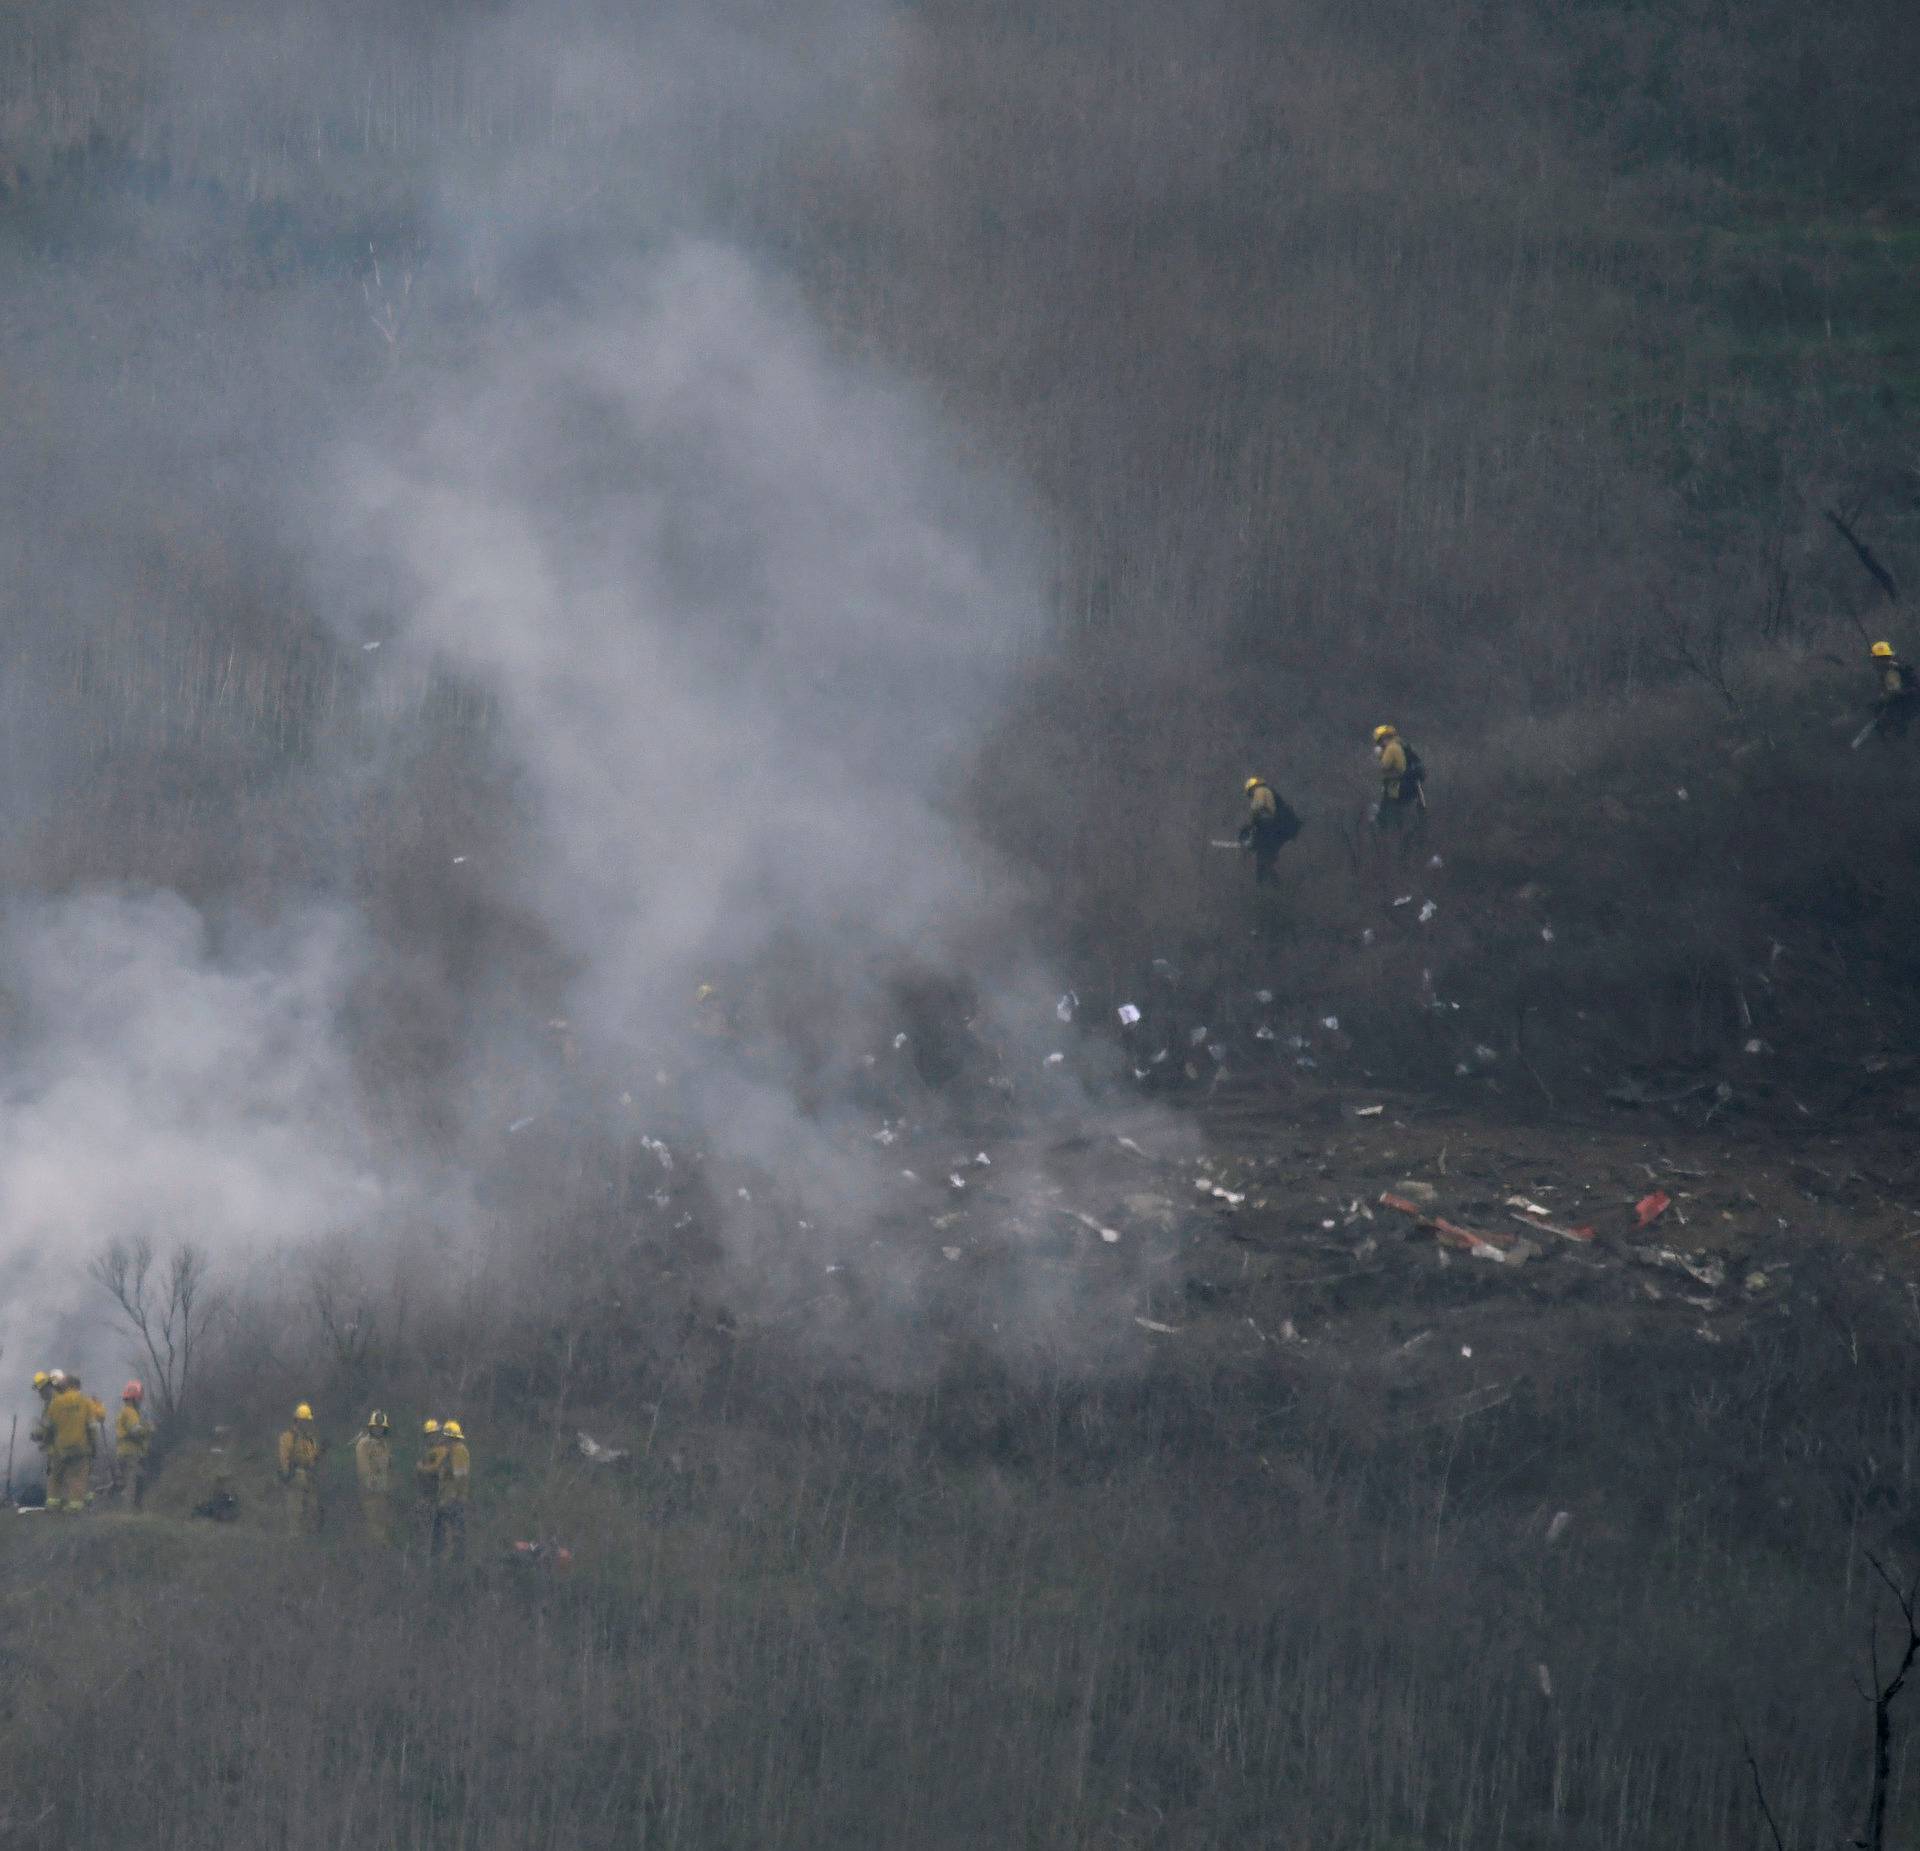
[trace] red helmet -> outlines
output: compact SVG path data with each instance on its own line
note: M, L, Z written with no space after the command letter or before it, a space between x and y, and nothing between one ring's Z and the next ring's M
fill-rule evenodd
M130 1380L123 1390L122 1399L130 1403L137 1404L141 1402L144 1392L142 1383L137 1380Z

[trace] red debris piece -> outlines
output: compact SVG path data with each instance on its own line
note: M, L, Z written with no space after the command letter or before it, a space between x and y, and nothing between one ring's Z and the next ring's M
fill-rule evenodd
M1665 1192L1656 1189L1640 1200L1636 1205L1637 1226L1642 1229L1649 1227L1671 1206L1671 1199Z

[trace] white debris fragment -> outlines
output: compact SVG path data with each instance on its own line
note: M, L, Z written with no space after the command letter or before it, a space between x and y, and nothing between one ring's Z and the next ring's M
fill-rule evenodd
M1244 1203L1246 1199L1244 1193L1237 1193L1226 1189L1209 1178L1196 1178L1194 1186L1198 1193L1226 1203L1229 1207L1236 1207Z
M1497 1063L1499 1056L1496 1050L1484 1044L1477 1044L1474 1050L1474 1058L1481 1063L1490 1065Z
M1255 1032L1255 1040L1271 1042L1277 1039L1275 1030L1269 1024L1262 1024Z
M1203 1045L1207 1041L1208 1029L1203 1025L1197 1027L1189 1032L1189 1045L1196 1047Z
M1056 1016L1062 1023L1070 1023L1073 1019L1079 1003L1078 994L1070 990L1060 997L1056 1004Z
M1682 787L1676 790L1676 796L1678 801L1683 802L1689 801L1689 794L1686 788Z
M737 1199L750 1204L754 1198L746 1187L737 1187L736 1192Z
M1745 1044L1744 1051L1749 1055L1760 1055L1766 1051L1766 1044L1760 1038L1751 1038Z
M1553 929L1550 925L1546 925L1541 928L1541 938L1544 943L1551 944L1555 941L1556 936Z
M1429 869L1438 870L1444 867L1444 861L1442 856L1437 853L1430 857L1428 864Z
M904 1032L898 1032L893 1039L892 1045L895 1051L902 1051L908 1046L909 1036Z
M956 1172L952 1172L948 1178L949 1185L956 1191L963 1191L967 1186L965 1179Z
M1043 1064L1048 1067L1056 1067L1062 1065L1065 1060L1064 1052L1054 1051L1047 1056Z
M654 1156L664 1171L672 1172L674 1161L671 1151L664 1141L644 1135L641 1139L642 1146Z
M380 641L376 640L362 644L363 652L371 653L378 650L381 646Z
M1462 1346L1461 1353L1462 1357L1470 1359L1473 1353L1471 1346Z
M1106 1226L1085 1212L1062 1206L1054 1210L1097 1234L1105 1244L1118 1244L1122 1238L1119 1231Z
M1392 906L1396 908L1402 908L1412 904L1414 896L1411 892L1393 899Z
M452 858L452 865L463 865L469 858L465 855L459 855Z
M1123 1026L1132 1026L1138 1024L1141 1019L1141 1012L1135 1005L1128 1003L1119 1006L1117 1011L1118 1017Z
M1121 1148L1125 1149L1138 1156L1151 1161L1146 1151L1133 1138L1124 1135L1116 1137L1116 1141Z
M1221 1043L1210 1043L1207 1050L1211 1058L1218 1064L1224 1063L1227 1051L1225 1045Z
M873 1135L873 1141L883 1146L890 1146L897 1141L898 1133L889 1125L883 1125L881 1129Z
M1423 903L1418 916L1418 921L1422 924L1430 923L1437 914L1438 909L1435 901L1429 899Z
M1547 1544L1556 1544L1566 1532L1572 1521L1571 1512L1563 1509L1556 1513L1549 1524L1546 1534Z
M918 1182L919 1179L916 1173L909 1169L903 1169L900 1173L902 1179L911 1182Z
M955 1246L943 1246L941 1250L945 1259L950 1262L955 1262L960 1258L962 1249Z
M1383 1116L1385 1108L1381 1103L1368 1106L1356 1108L1355 1116L1359 1118L1370 1118Z
M1181 1334L1181 1327L1175 1327L1140 1316L1136 1315L1134 1321L1140 1328L1156 1334Z
M973 1160L974 1166L978 1168L992 1168L992 1161L989 1155L984 1152L977 1152Z
M1338 1017L1334 1015L1329 1015L1321 1018L1321 1026L1329 1032L1338 1032L1340 1028L1340 1022Z
M508 1125L508 1135L516 1134L536 1122L538 1114L521 1117Z
M1274 999L1274 993L1268 989L1260 989L1255 992L1255 999L1263 1005L1270 1005Z
M1363 929L1361 940L1362 946L1372 946L1375 942L1375 931L1371 926Z
M601 1443L583 1430L576 1430L576 1446L581 1456L591 1465L598 1467L611 1466L629 1457L628 1451Z
M1543 1697L1550 1701L1553 1697L1553 1686L1549 1668L1543 1661L1535 1665L1536 1681Z

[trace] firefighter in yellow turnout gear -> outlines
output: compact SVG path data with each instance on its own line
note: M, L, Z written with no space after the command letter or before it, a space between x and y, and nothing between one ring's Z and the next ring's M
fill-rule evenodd
M1912 668L1899 658L1888 641L1880 641L1871 645L1870 656L1877 686L1872 728L1881 738L1890 740L1904 738L1920 703L1920 682Z
M290 1535L316 1535L321 1527L317 1472L322 1447L315 1431L311 1407L303 1402L296 1407L292 1426L281 1434L278 1445L279 1474L287 1495L287 1515Z
M1248 806L1247 817L1238 834L1239 845L1253 855L1256 885L1268 884L1275 879L1275 867L1279 851L1301 830L1300 818L1265 779L1255 776L1247 779L1244 788Z
M1380 797L1373 807L1372 818L1377 833L1400 835L1403 849L1423 831L1426 817L1425 769L1418 756L1390 723L1374 728L1373 745L1381 777Z
M466 1517L470 1477L470 1455L460 1422L449 1419L442 1428L442 1445L436 1480L430 1544L430 1554L436 1558L446 1553L455 1564L465 1561Z
M91 1472L96 1443L95 1432L104 1411L94 1399L83 1392L80 1378L70 1375L48 1401L44 1420L49 1443L48 1511L81 1511L89 1501Z
M376 1409L369 1415L366 1429L354 1442L353 1453L363 1519L369 1541L384 1547L391 1541L391 1480L392 1452L389 1420L385 1413Z
M144 1397L143 1385L136 1379L127 1383L123 1392L121 1408L116 1418L113 1493L116 1498L130 1495L133 1508L137 1510L142 1507L153 1428L141 1411Z
M40 1402L41 1411L30 1430L30 1439L41 1455L42 1472L50 1504L52 1479L52 1428L47 1411L51 1401L65 1383L61 1370L39 1370L32 1377L32 1386Z
M429 1417L422 1426L423 1446L414 1468L418 1532L421 1542L431 1542L441 1466L447 1445L441 1437L441 1422Z

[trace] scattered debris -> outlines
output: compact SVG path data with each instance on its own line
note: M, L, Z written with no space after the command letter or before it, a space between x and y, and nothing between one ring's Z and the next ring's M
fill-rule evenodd
M1128 1003L1120 1005L1117 1012L1119 1020L1123 1026L1133 1026L1138 1024L1142 1019L1140 1010L1134 1004Z
M956 1172L952 1172L947 1179L950 1186L956 1191L964 1191L967 1186L966 1181Z
M1418 916L1418 922L1422 924L1430 923L1437 914L1438 909L1435 901L1429 899L1423 903Z
M1330 1032L1339 1032L1340 1026L1339 1018L1333 1014L1321 1018L1321 1027Z
M516 1134L538 1121L539 1113L522 1117L510 1123L507 1128L509 1135Z
M1656 1189L1638 1201L1635 1206L1636 1225L1643 1229L1650 1226L1672 1206L1672 1199L1663 1191Z
M576 1449L588 1463L596 1467L607 1467L615 1465L631 1457L628 1450L610 1446L600 1442L583 1430L576 1430Z
M1246 1197L1244 1193L1236 1193L1225 1188L1208 1178L1195 1179L1195 1188L1198 1193L1236 1208L1244 1204Z
M1354 1114L1355 1118L1371 1118L1383 1116L1386 1108L1380 1104L1356 1108Z
M1181 1334L1181 1327L1175 1327L1140 1316L1136 1315L1134 1321L1139 1327L1150 1332L1169 1335Z
M1557 1512L1550 1522L1546 1534L1546 1541L1549 1545L1557 1543L1571 1525L1572 1515L1570 1511L1564 1509Z
M1538 1250L1530 1242L1500 1233L1481 1233L1429 1214L1416 1202L1391 1192L1384 1192L1379 1199L1381 1205L1412 1216L1420 1227L1431 1232L1442 1245L1497 1263L1519 1264L1535 1256Z
M950 1262L957 1262L961 1256L961 1248L954 1246L943 1246L941 1250L945 1259Z
M1260 989L1255 992L1255 999L1263 1005L1270 1005L1274 999L1274 993L1268 989Z
M873 1135L873 1141L883 1146L890 1146L897 1141L898 1133L889 1125L883 1124L882 1128Z
M1097 1234L1105 1244L1118 1244L1122 1237L1119 1231L1103 1225L1093 1217L1081 1211L1065 1207L1056 1207L1054 1211L1071 1219Z
M1540 935L1543 942L1549 944L1555 942L1555 933L1550 924L1542 927Z
M1567 1240L1585 1244L1595 1240L1595 1229L1589 1225L1565 1226L1556 1224L1550 1217L1551 1211L1521 1196L1514 1196L1507 1199L1506 1205L1514 1219L1525 1225Z
M1393 908L1402 908L1412 904L1414 896L1411 892L1393 899L1392 904Z
M1062 1023L1071 1023L1079 1004L1079 999L1076 992L1069 990L1060 997L1056 1004L1056 1016Z
M1536 1682L1544 1698L1551 1701L1554 1693L1549 1668L1543 1661L1535 1665Z
M1394 1192L1405 1200L1423 1208L1437 1205L1438 1193L1434 1185L1423 1181L1405 1180L1394 1185Z
M1725 1269L1721 1263L1702 1256L1688 1256L1669 1248L1637 1249L1635 1257L1646 1263L1663 1266L1680 1271L1711 1291L1717 1291L1725 1282Z
M1056 1067L1062 1065L1066 1058L1063 1052L1055 1051L1046 1056L1044 1065L1048 1067Z

